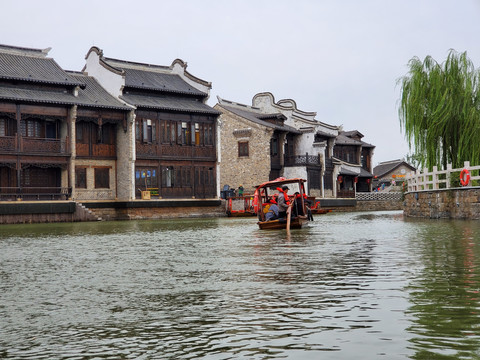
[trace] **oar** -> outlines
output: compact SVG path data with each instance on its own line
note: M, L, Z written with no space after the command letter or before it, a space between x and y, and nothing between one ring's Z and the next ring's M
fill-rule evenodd
M288 234L290 230L291 216L293 201L289 206L287 210L287 223L286 228Z

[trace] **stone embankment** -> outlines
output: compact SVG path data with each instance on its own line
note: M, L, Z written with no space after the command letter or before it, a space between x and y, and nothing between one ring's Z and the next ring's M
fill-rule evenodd
M458 219L480 219L480 187L465 187L461 188L453 188L441 190L425 190L406 193L405 198L404 215L411 217L417 217L439 219L439 218Z
M0 224L39 223L60 222L127 220L162 219L193 217L222 217L226 216L225 200L215 199L194 199L190 200L160 200L147 201L141 200L125 202L113 201L102 201L77 203L73 201L21 202L8 202L0 203ZM366 211L401 210L403 202L401 195L383 194L375 194L365 198L365 194L361 199L320 199L321 207L341 212L346 211Z

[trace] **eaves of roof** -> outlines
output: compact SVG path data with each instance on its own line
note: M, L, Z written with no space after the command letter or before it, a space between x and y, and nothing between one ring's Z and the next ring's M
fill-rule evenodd
M212 115L218 115L221 113L206 104L193 98L166 96L149 96L133 94L125 94L119 97L130 104L139 107L160 110L191 113L200 113Z
M182 79L179 75L159 72L127 68L122 68L125 73L125 88L140 89L160 92L164 93L185 94L206 97L209 95L208 94L199 90Z
M282 131L293 133L298 135L302 134L302 132L293 127L286 125L280 125L269 122L261 119L266 117L269 118L275 117L278 113L272 114L266 114L247 110L248 108L244 109L240 109L236 107L224 105L222 103L217 105L232 113L245 119L260 125L277 130Z
M0 86L0 99L2 100L9 101L44 104L59 105L68 105L70 106L75 105L98 108L105 108L121 110L131 110L125 106L120 106L92 100L80 94L76 98L72 93L66 92L58 92L32 89L16 88Z
M336 145L362 145L362 142L358 141L348 137L341 134L340 134L336 137L335 144Z
M115 109L128 110L132 110L133 108L125 104L106 91L97 81L95 78L86 75L82 73L73 73L73 72L69 74L75 78L82 82L86 83L86 88L79 90L78 97L78 101L81 102L81 105L85 105L89 104L89 106L110 108Z

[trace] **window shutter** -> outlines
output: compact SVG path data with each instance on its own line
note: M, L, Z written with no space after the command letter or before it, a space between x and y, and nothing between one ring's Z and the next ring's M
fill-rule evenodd
M144 119L143 121L143 142L148 142L148 138L147 123Z
M182 144L182 124L183 123L179 122L177 124L177 144Z

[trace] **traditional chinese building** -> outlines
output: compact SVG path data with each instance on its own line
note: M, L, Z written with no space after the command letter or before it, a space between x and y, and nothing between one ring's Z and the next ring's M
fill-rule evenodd
M374 146L361 140L364 136L358 130L352 131L341 131L336 138L331 161L334 166L332 173L335 180L336 178L336 197L349 198L355 197L355 192L368 192L372 190L372 186L371 181L373 177L372 172L372 161Z
M215 108L222 112L220 119L221 150L220 167L220 184L237 187L241 184L248 189L253 186L280 176L289 178L298 177L307 179L307 187L309 194L318 197L355 197L355 191L371 191L371 162L374 146L362 141L363 135L357 131L345 132L338 126L326 124L315 119L317 113L301 111L294 100L287 99L276 102L272 94L267 92L254 95L251 106L220 99Z
M207 105L211 84L194 76L186 71L187 64L178 58L169 66L163 66L132 62L104 57L101 49L93 47L87 52L85 71L96 78L103 87L120 100L135 107L134 137L135 158L134 181L135 198L139 198L142 190L150 190L154 196L165 198L212 198L217 195L216 168L217 164L216 143L217 143L216 122L219 112Z
M405 180L406 174L416 171L416 168L402 159L380 162L373 170L374 178L374 185L376 186L383 183L389 185L395 182L397 185Z
M126 160L117 156L117 145L124 142L127 121L131 108L107 93L91 78L82 74L65 72L48 54L49 49L43 50L0 45L0 198L4 200L25 199L64 199L77 195L81 198L88 191L88 198L114 199L124 195L117 185L117 170L128 165ZM88 148L76 147L76 139L80 145L84 140ZM81 134L76 131L80 128L85 129ZM80 192L74 191L77 184Z
M222 113L219 118L220 154L220 184L223 186L227 185L232 188L238 188L241 184L247 193L253 193L256 186L268 180L272 180L282 176L285 139L300 135L301 132L292 127L285 124L286 117L279 112L271 113L263 113L259 107L249 106L218 98L218 103L214 108Z

